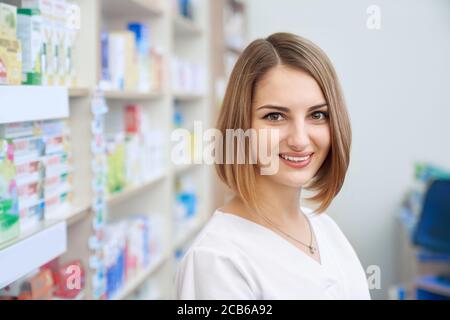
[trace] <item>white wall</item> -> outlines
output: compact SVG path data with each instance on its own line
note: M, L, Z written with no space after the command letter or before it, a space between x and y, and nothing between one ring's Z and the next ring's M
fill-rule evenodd
M351 116L354 133L351 167L344 188L329 211L341 227L354 246L364 266L377 265L381 266L382 290L372 290L372 298L386 298L389 286L397 281L399 275L396 269L396 226L394 220L402 196L412 180L414 160L426 160L450 168L450 29L450 1L444 0L425 1L389 0L368 1L282 0L248 0L250 38L264 37L276 31L289 31L307 37L323 48L334 63L341 80ZM367 8L374 4L381 8L381 30L369 30L366 26Z

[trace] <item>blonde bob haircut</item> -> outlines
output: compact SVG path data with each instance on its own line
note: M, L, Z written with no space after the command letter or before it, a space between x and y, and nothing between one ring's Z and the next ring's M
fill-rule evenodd
M350 159L351 137L351 128L347 110L341 88L335 70L326 54L317 46L309 40L291 33L275 33L264 39L258 39L249 44L240 56L232 71L216 126L225 137L227 129L239 129L246 130L251 128L252 116L252 101L255 87L259 80L272 68L279 65L283 65L306 72L315 79L322 91L328 105L330 131L331 135L331 148L324 162L314 177L304 188L313 191L313 195L306 200L316 202L319 206L315 211L320 213L326 210L343 185ZM260 200L256 191L256 165L251 163L239 164L235 160L232 164L226 163L215 165L216 171L220 179L243 200L248 207L258 211L260 207ZM222 144L223 157L226 157L226 147ZM246 159L250 156L248 148L244 150Z

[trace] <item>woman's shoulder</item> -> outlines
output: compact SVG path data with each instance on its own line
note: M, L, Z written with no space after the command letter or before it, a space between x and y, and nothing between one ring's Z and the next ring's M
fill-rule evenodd
M215 253L218 255L232 255L236 252L237 246L250 236L243 230L244 226L240 222L238 217L233 217L228 214L216 209L198 234L186 252L186 255L191 254L193 252L202 252Z
M328 239L327 243L334 248L335 252L340 252L341 255L345 255L347 254L352 256L356 254L349 240L337 223L328 213L312 213L312 221L316 220L317 221L315 225L319 228L321 233Z
M218 208L213 213L191 244L185 254L185 256L195 253L199 254L211 254L229 257L230 258L242 257L242 255L247 255L249 250L254 250L255 242L264 242L266 234L260 232L262 227L242 217L222 210ZM315 213L312 208L302 207L302 211L308 216L315 227L320 229L322 233L333 239L334 241L347 242L347 240L336 222L326 213Z
M214 212L183 256L177 268L176 280L177 296L180 299L255 299L253 281L247 267L245 255L241 255L240 250L235 241L239 236L235 224L224 217L219 213Z
M302 210L305 214L312 221L318 222L322 228L327 228L332 229L336 231L340 231L340 229L338 225L335 221L329 214L325 212L319 213L315 212L313 209L306 207L302 207Z

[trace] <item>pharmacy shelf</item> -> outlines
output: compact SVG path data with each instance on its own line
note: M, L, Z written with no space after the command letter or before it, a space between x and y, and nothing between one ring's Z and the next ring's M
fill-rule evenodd
M195 168L195 164L193 163L190 164L176 165L175 166L175 173L176 175L180 175L186 173L186 172L191 170Z
M109 206L113 206L128 200L136 195L145 191L149 188L154 186L160 181L167 177L167 173L162 173L157 175L142 185L126 188L122 191L108 196L107 198L107 202Z
M122 300L133 293L144 282L155 272L163 265L165 261L169 258L170 254L166 252L155 258L146 269L141 272L136 276L125 284L124 288L119 291L111 300Z
M126 101L135 100L153 100L162 99L164 96L164 94L160 92L150 92L126 91L111 91L105 90L104 95L106 99L115 100L128 100Z
M0 124L20 122L43 120L65 118L69 118L69 108L68 89L65 87L29 86L0 86L0 106L13 106L15 112L0 112Z
M189 19L179 15L173 17L173 22L175 33L175 35L180 36L199 36L202 34L202 30L196 23Z
M91 207L89 206L81 206L79 207L73 207L71 211L63 218L66 222L68 226L71 226L75 224L79 221L83 219L90 213Z
M205 96L201 94L197 94L181 93L174 93L173 97L177 100L182 102L186 102L197 101L205 98Z
M1 268L0 277L0 289L43 265L66 251L67 245L67 230L65 221L54 221L42 221L35 226L20 234L20 236L7 243L1 245L0 250L0 264Z
M93 139L91 104L94 92L101 81L101 51L100 36L102 31L123 29L128 22L138 21L148 25L152 33L151 42L162 49L163 61L161 83L161 92L117 91L107 90L104 94L112 114L115 105L139 102L146 109L144 113L153 128L169 134L173 128L173 117L175 110L174 100L195 104L195 108L186 108L186 120L201 118L207 124L210 115L211 99L209 74L211 37L209 33L210 15L209 10L211 1L199 0L195 14L196 22L173 14L173 5L178 0L71 0L81 8L81 27L77 36L74 58L77 74L77 88L33 86L0 86L0 105L14 105L14 112L0 112L0 124L48 119L68 118L74 155L73 160L76 171L73 178L74 202L70 211L58 219L43 222L34 228L21 233L19 237L0 246L0 285L12 281L58 256L64 261L81 260L86 269L86 287L80 299L92 299L94 295L93 285L94 271L89 268L89 259L94 252L88 247L89 240L95 233L92 227L93 175L91 168L93 157L90 143ZM124 299L137 290L150 276L154 276L160 293L169 293L173 291L173 278L176 264L175 249L196 235L202 224L192 226L178 238L174 237L173 201L176 190L177 174L189 173L195 164L183 166L171 166L162 174L141 185L128 188L107 198L107 205L112 212L125 208L141 213L150 212L160 212L165 227L163 231L164 247L170 249L133 279L116 295L114 299ZM176 92L172 87L170 62L176 57L192 63L205 64L208 89L203 95L190 92ZM210 189L203 167L197 166L192 178L198 186L198 197L203 199L201 212L209 211L208 196ZM107 118L104 124L106 129L115 129L115 117ZM158 105L159 109L147 108L154 103ZM170 158L170 150L164 155Z
M154 17L162 16L163 12L162 8L155 1L147 0L104 0L102 1L106 1L103 12L104 16L110 18L118 18L126 16L134 18L144 18L149 16Z
M68 90L70 99L71 98L75 98L88 97L90 94L90 90L87 88L69 88Z
M0 245L0 260L2 267L2 272L0 272L0 288L12 282L10 279L15 280L65 252L66 244L66 226L71 226L84 218L90 211L90 207L73 207L69 213L58 218L41 221L35 225L22 231L19 236L11 240ZM22 263L26 265L24 267L20 266L18 270L12 273L11 278L8 278L5 272L9 266L6 262L12 254ZM42 256L34 254L31 255L25 254L29 250L42 250ZM54 226L58 226L57 230ZM65 228L63 232L61 228Z

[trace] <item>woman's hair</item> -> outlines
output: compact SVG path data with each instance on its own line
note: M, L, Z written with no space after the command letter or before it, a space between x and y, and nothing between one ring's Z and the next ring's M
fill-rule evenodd
M244 50L234 67L230 78L216 126L226 137L226 129L241 129L245 131L251 128L252 118L252 101L256 85L261 78L272 68L281 65L287 66L306 72L315 79L322 91L328 105L331 137L331 148L326 158L313 179L305 187L309 190L314 191L314 195L307 199L321 204L315 211L322 212L327 209L333 199L339 192L343 184L349 163L349 156L351 144L351 127L344 99L336 73L330 60L320 48L305 38L289 33L275 33L264 39L258 39L254 41ZM248 161L243 164L238 164L235 160L232 164L226 163L214 165L218 175L223 182L243 200L246 205L254 210L258 210L260 201L256 192L256 166ZM223 158L226 158L227 149L224 144L223 149ZM248 148L244 150L246 159L250 158Z

